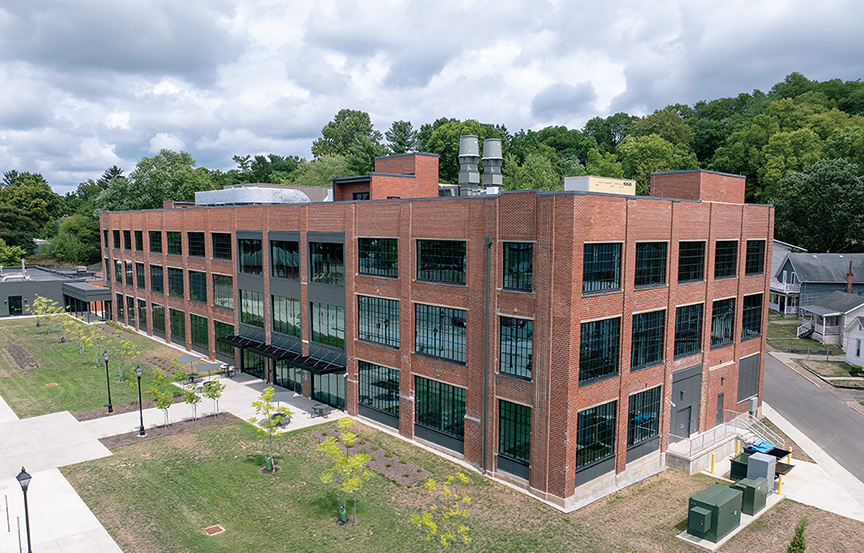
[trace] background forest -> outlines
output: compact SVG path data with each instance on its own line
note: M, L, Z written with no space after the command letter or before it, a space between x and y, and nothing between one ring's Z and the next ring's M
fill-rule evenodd
M322 186L330 186L332 177L369 174L376 156L421 151L439 154L439 181L446 183L457 182L459 135L473 134L481 138L502 138L505 189L563 189L564 176L590 175L635 178L638 194L647 194L650 172L701 168L747 176L746 201L776 205L775 237L813 251L864 252L864 85L859 81L812 81L794 72L765 93L760 91L688 105L669 105L641 118L624 113L590 119L580 130L559 126L512 132L503 124L443 117L415 128L411 122L395 120L383 134L375 129L367 112L344 109L322 128L321 136L312 143L310 160L296 156L235 154L236 168L226 171L198 167L189 153L166 150L140 160L130 172L113 165L98 178L80 183L75 191L64 196L54 193L41 174L11 169L5 172L0 187L0 264L16 264L37 238L45 240L32 261L88 264L99 261L99 211L160 208L164 200L191 201L196 191L218 189L231 184L254 182Z

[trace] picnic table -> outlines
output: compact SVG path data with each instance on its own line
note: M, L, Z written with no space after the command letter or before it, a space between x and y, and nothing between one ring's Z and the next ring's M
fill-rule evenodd
M317 404L312 406L313 417L314 416L322 417L326 418L329 413L329 410L326 405L322 404Z
M187 379L189 380L189 384L193 384L194 383L196 378L200 377L199 373L191 372L186 374Z

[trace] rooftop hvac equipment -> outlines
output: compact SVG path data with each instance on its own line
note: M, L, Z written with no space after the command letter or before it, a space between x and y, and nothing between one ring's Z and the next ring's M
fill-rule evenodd
M503 185L502 172L503 159L502 152L501 140L496 138L491 138L484 141L483 156L482 160L483 164L482 185L485 187L499 187Z
M480 160L479 149L479 140L477 136L471 135L464 135L460 137L459 160L460 168L458 176L459 192L459 196L465 196L476 195L481 194L479 164Z

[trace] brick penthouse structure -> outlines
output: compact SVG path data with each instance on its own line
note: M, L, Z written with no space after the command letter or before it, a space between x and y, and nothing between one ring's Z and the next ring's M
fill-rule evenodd
M105 268L116 298L113 314L121 322L205 355L235 364L243 371L394 430L402 436L435 447L568 509L587 497L651 474L662 466L671 435L687 437L723 422L724 410L746 411L749 397L761 397L769 275L764 265L773 232L773 207L743 204L744 177L699 171L652 174L652 197L573 192L518 191L487 195L437 198L429 183L437 181L437 158L423 153L376 159L376 174L334 181L334 202L263 205L211 205L101 214Z

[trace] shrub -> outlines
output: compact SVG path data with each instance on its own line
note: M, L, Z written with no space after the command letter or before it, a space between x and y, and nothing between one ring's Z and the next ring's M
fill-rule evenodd
M806 540L805 533L809 520L805 514L798 522L796 525L794 535L787 550L787 553L804 553L806 549Z

